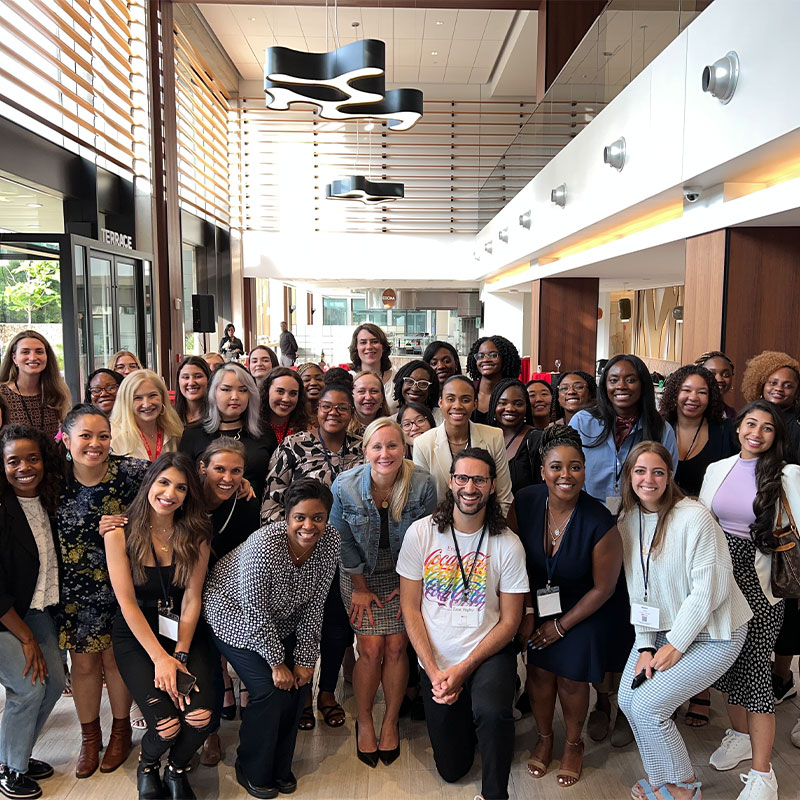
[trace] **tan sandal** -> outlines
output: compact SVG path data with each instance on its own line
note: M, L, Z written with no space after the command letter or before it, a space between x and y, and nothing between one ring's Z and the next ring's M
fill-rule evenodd
M543 777L547 772L549 764L552 759L552 744L551 747L551 758L545 763L531 757L527 763L528 773L534 778L539 779ZM553 735L552 733L548 735L539 734L533 749L534 751L540 740L553 740Z
M580 766L577 772L576 771L564 768L564 757L562 754L562 765L557 774L558 785L565 788L575 785L580 779L582 772L582 765L584 750L584 743L582 739L575 743L567 741L565 743L565 753L567 746L579 750L580 754L581 762Z

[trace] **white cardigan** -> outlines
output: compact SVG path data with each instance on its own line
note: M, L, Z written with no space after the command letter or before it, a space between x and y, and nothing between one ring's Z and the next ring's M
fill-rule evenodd
M710 509L715 495L739 458L738 454L716 462L708 466L699 497L700 502ZM800 519L800 465L788 464L783 466L782 477L782 487L795 520ZM774 596L771 590L771 555L756 548L755 568L763 593L772 606L776 604L782 599ZM788 518L779 502L776 506L775 519L775 529L788 524Z
M437 492L439 503L443 500L449 484L452 455L447 438L444 423L420 435L414 440L413 451L413 460L415 464L425 469L433 476L437 486ZM507 515L513 499L511 480L502 429L470 421L469 425L471 446L486 449L494 459L496 467L495 491L503 511Z
M659 630L668 631L667 641L683 654L703 631L713 639L729 640L732 633L753 617L748 603L734 579L730 555L723 532L709 511L697 501L685 497L675 505L668 520L661 549L651 557L648 587L648 604L659 608ZM643 602L644 584L639 537L639 511L635 509L618 519L617 526L623 542L625 574L631 603ZM635 625L637 649L655 646L657 630ZM642 513L643 540L647 545L652 541L657 521L657 515Z

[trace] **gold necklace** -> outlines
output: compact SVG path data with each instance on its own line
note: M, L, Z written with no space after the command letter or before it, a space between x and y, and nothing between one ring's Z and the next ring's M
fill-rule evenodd
M391 486L387 494L386 492L381 500L380 505L382 509L388 509L390 505L390 499L393 493L394 485ZM371 481L372 486L372 490L373 494L378 494L380 498L380 493L376 485Z
M301 562L307 557L308 551L304 551L299 554L295 551L290 540L287 535L287 544L290 554L295 561Z
M161 551L165 552L169 552L169 548L171 544L171 540L174 534L174 527L172 531L167 538L167 543L166 545L157 540ZM158 534L164 534L169 529L161 529L160 531L156 529L151 525L150 526L151 533Z

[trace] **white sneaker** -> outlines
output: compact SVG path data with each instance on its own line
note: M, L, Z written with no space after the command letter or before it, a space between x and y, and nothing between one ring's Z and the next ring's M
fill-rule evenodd
M738 796L737 800L778 800L778 784L773 770L768 778L758 774L752 770L746 775L740 773L740 778L745 785L741 792Z
M792 744L796 747L800 748L800 719L799 717L791 732L790 737Z
M715 770L722 771L733 769L742 761L752 759L752 749L749 735L736 732L732 729L727 729L719 747L714 752L709 759L709 763Z

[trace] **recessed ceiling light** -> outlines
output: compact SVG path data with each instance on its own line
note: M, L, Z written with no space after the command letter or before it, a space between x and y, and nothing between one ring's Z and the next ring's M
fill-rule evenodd
M438 26L440 26L444 24L442 20L437 20L435 24Z
M255 17L248 17L249 21L254 22L258 21L257 20L257 18Z
M43 204L39 203L37 203L33 202L35 203L29 203L25 205L30 208L41 208Z
M431 51L431 55L434 56L438 56L439 54L439 52L437 51Z

